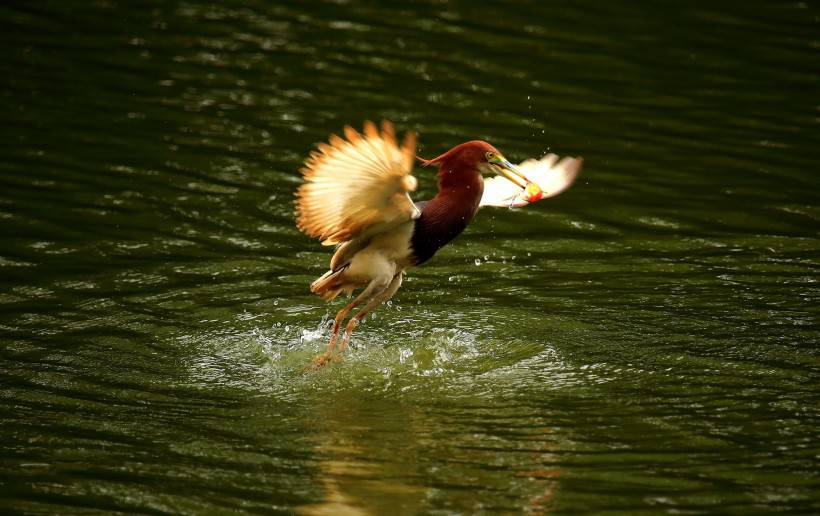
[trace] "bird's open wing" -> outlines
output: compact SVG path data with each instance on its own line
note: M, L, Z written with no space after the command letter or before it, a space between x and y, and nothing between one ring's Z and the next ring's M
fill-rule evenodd
M415 135L408 131L400 148L397 144L394 129L391 123L383 121L380 132L372 122L365 122L363 135L349 127L344 127L345 139L331 134L330 144L320 144L307 160L301 171L305 181L297 191L296 210L298 228L310 236L320 238L325 245L339 244L365 234L375 234L406 221L417 218L420 214L408 194L416 188L416 179L411 175L416 149Z
M502 176L498 176L485 179L483 195L479 206L516 207L524 206L536 200L555 196L561 193L571 186L580 172L583 162L581 158L566 157L559 160L557 155L551 153L546 155L539 160L529 159L519 164L518 168L526 178L538 185L541 191L541 196L531 196L524 190Z

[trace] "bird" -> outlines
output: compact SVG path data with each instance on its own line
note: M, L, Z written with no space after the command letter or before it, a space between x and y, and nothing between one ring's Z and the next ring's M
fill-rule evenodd
M387 120L379 125L366 120L362 134L348 125L343 128L344 138L334 135L311 152L300 171L303 181L296 191L295 212L297 228L308 236L320 239L324 246L336 246L326 273L311 283L310 290L329 302L343 293L349 296L361 288L357 296L337 312L326 351L315 358L312 364L317 367L341 358L349 343L352 332L367 314L392 297L400 287L407 270L426 263L444 246L460 235L473 220L481 206L524 205L543 198L546 192L494 147L484 140L467 141L430 160L416 157L416 135L409 130L398 144L394 126ZM416 159L424 167L437 167L438 191L430 201L413 202L409 194L417 188L417 180L412 174ZM555 187L544 179L552 169L546 162L532 160L524 167L550 187L547 197L569 185ZM580 167L579 162L567 162L570 172L561 176L573 179ZM337 343L345 318L360 305L359 311L349 318L336 354ZM497 174L486 191L482 173Z

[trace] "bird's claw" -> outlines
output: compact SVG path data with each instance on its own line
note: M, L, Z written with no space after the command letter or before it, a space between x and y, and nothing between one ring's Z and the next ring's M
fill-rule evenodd
M305 366L305 370L318 370L327 365L331 363L339 363L342 359L342 354L335 354L329 351L317 355L310 363Z

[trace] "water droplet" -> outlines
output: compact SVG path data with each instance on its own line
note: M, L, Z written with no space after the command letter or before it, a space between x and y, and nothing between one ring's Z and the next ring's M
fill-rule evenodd
M477 258L474 261L474 262L476 266L480 266L481 264L481 259Z

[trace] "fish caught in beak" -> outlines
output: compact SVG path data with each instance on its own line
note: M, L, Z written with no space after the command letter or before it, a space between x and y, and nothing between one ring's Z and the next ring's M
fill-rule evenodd
M541 198L543 194L540 187L534 182L528 179L519 168L511 163L500 154L491 153L488 157L487 161L493 171L501 175L522 189L524 194L529 202L533 202Z

